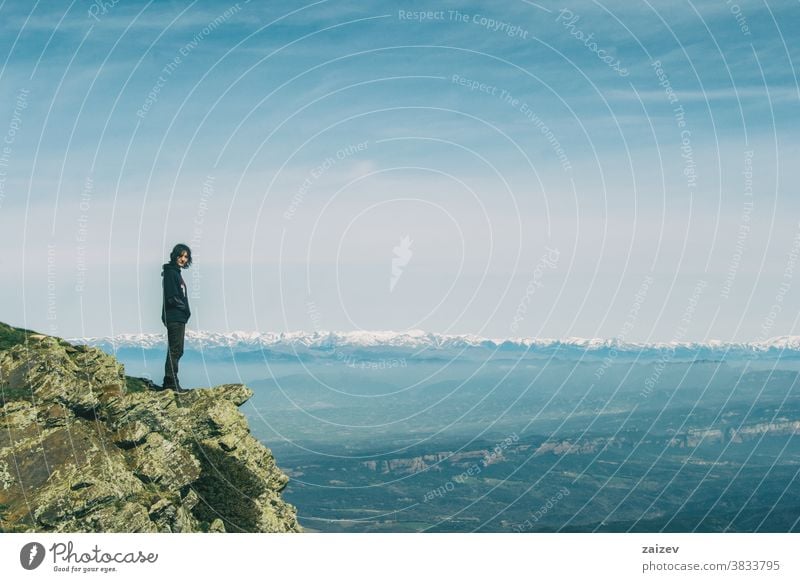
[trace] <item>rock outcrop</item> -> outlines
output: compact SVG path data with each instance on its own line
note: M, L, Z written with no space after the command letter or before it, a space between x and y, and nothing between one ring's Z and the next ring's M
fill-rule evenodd
M237 409L254 394L246 386L235 383L183 393L148 390L146 382L125 376L123 367L116 359L95 348L73 345L60 339L0 326L0 395L0 531L55 532L196 532L200 531L289 532L301 531L294 508L279 496L289 479L276 465L271 452L251 435L246 419ZM24 332L13 341L7 339L15 332Z

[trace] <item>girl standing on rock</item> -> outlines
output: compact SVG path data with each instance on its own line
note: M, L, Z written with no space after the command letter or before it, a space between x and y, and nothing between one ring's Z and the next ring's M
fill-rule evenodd
M170 255L170 262L163 265L162 273L163 285L162 321L167 329L168 348L165 364L165 371L163 383L163 389L169 389L179 393L189 392L180 386L178 379L179 360L183 354L184 348L185 328L191 314L189 306L187 288L180 271L189 267L192 263L191 249L186 244L176 244Z

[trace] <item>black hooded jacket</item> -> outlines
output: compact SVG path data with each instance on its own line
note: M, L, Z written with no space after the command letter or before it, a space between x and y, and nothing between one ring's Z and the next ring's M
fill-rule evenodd
M181 275L181 269L176 263L167 263L163 265L162 275L163 293L162 316L162 322L165 324L173 322L187 323L191 313L189 306L188 297L185 283Z

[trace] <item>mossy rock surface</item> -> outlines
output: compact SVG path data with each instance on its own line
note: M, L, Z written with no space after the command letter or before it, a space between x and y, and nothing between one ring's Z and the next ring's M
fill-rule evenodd
M26 342L28 336L35 335L40 335L36 332L20 328L13 327L1 322L0 323L0 350L8 349L16 345L23 344Z
M253 437L239 407L252 396L252 391L242 384L229 384L178 395L171 391L156 391L148 380L125 376L123 367L116 359L96 348L72 345L64 340L0 324L0 441L0 532L300 532L295 509L279 496L288 481L269 450Z

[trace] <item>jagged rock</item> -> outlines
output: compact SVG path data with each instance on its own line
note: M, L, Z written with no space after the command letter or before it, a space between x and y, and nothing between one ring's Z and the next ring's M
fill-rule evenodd
M130 459L134 475L146 484L157 483L171 490L178 490L196 481L200 474L200 463L189 450L179 447L175 441L166 439L158 433L151 433L146 438L143 444L131 450Z
M132 391L148 384L126 377L121 363L98 349L71 345L61 339L0 326L0 426L5 427L0 433L0 531L55 532L175 532L216 531L279 532L300 531L295 508L282 500L280 493L289 479L276 465L271 452L251 435L246 419L237 409L254 394L244 384L229 384L178 395L171 391Z
M144 442L146 437L152 432L148 426L138 421L133 421L123 426L114 432L111 439L120 447L125 448L129 448L140 445Z

